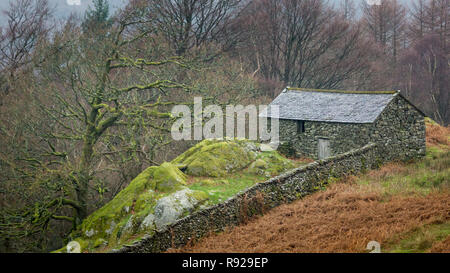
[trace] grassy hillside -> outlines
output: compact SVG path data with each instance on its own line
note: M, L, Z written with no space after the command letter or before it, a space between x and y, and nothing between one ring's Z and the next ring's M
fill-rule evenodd
M233 228L222 233L213 235L185 248L173 250L169 252L366 252L367 242L374 241L381 243L381 252L450 252L450 129L438 125L427 119L427 154L425 158L410 163L389 163L376 170L357 176L348 177L332 184L325 190L288 205L284 205L274 209L263 216L252 220L248 224Z

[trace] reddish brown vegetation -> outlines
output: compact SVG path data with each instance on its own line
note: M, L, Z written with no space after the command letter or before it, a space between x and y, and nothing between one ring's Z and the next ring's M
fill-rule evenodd
M367 176L375 180L380 180L394 174L402 174L407 172L408 171L404 164L395 162L391 163L389 163L385 165L384 165L379 169L370 171Z
M426 137L427 145L436 145L440 144L444 145L448 145L450 144L448 138L450 134L450 127L445 127L438 124L433 124L429 123L427 124Z
M435 243L430 250L431 253L450 253L450 236L448 236L445 240Z
M368 242L374 240L383 243L396 234L405 232L417 226L437 222L450 220L450 193L431 194L427 196L395 197L384 201L379 193L362 191L351 185L339 183L333 185L326 191L315 194L292 204L281 206L271 211L264 216L251 221L246 225L240 226L217 235L213 235L200 241L195 245L176 250L170 250L170 252L332 252L364 252Z

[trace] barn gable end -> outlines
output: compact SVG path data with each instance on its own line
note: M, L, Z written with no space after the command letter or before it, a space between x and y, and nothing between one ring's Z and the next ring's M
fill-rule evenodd
M397 159L406 160L425 155L426 151L426 136L425 115L421 111L402 96L398 94L374 122L371 132L371 140L377 144L380 156L385 160L395 160Z

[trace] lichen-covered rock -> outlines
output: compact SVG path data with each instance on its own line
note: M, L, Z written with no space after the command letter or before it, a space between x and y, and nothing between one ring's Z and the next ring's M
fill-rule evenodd
M195 192L189 189L183 189L163 198L159 199L155 208L154 213L154 223L158 231L162 231L169 225L173 223L182 216L186 213L191 212L194 208L207 199L207 195L203 192Z
M276 150L271 146L272 145L267 144L261 144L260 146L260 150L263 152L271 152Z
M151 230L155 228L155 218L154 214L151 213L145 217L140 226L140 230L144 231L147 230Z
M243 169L250 165L255 159L257 155L257 144L246 140L205 140L190 149L171 162L173 163L185 166L187 174L195 176L216 177L222 177L226 175Z
M280 174L285 171L294 168L294 164L289 160L283 157L279 154L273 150L272 152L268 151L269 152L263 152L258 155L256 160L249 166L248 171L249 172L254 174L265 175L271 176Z
M177 168L177 167L170 163L164 163L161 165L153 169L152 177L156 185L156 189L163 192L167 192L175 190L180 188L180 186L186 185L186 175Z
M267 169L268 167L268 163L262 159L258 159L252 163L250 167L250 169L256 168L257 169Z

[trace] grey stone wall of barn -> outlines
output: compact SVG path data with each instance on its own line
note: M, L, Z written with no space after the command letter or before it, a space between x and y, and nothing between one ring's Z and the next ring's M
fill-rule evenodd
M327 122L319 122L305 121L305 132L301 133L297 132L297 121L293 120L280 120L280 140L282 144L280 147L282 153L286 153L282 150L292 150L296 157L306 157L318 159L318 138L324 138L330 140L330 149L332 155L337 155L349 150L358 148L363 146L370 142L374 142L379 144L380 154L387 160L406 160L425 155L426 146L425 143L425 127L424 116L413 106L400 96L396 96L374 123L370 124L335 123Z
M371 141L377 143L378 150L378 154L382 157L384 161L403 160L404 161L420 157L426 155L426 127L424 117L416 108L400 96L396 96L387 108L378 118L372 127L370 133Z
M280 134L280 140L282 143L281 147L289 146L294 150L296 157L306 157L316 159L318 158L318 138L324 138L329 139L330 143L331 154L334 155L340 154L353 149L359 148L370 142L370 133L372 124L331 123L327 122L317 122L305 121L305 130L302 134L297 132L297 121L293 120L279 120Z

